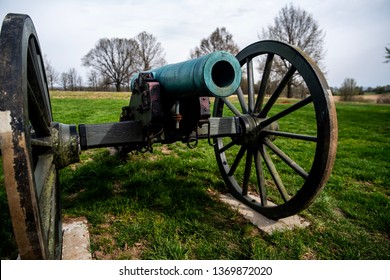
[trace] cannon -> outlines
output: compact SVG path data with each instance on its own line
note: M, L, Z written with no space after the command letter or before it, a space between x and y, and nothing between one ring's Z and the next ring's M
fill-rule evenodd
M256 42L243 49L235 56L225 52L216 52L200 58L138 73L131 79L131 97L128 105L118 110L119 121L112 123L71 125L55 122L52 117L49 94L40 45L33 23L28 15L8 14L3 23L0 36L0 143L6 192L16 241L21 259L61 259L62 240L60 194L58 170L78 161L81 150L105 147L115 147L121 155L133 151L152 151L155 143L169 144L180 141L193 148L203 139L212 146L221 175L228 189L234 197L268 218L278 219L296 214L305 209L313 202L325 185L330 175L335 158L337 145L337 117L332 95L325 79L317 65L302 51L289 44L269 40ZM284 99L283 92L293 83L301 88L301 99Z
M108 146L119 146L122 153L127 153L133 150L152 150L152 143L172 143L178 141L186 142L190 146L199 139L219 134L234 134L237 128L235 124L237 120L233 118L222 119L211 118L209 97L224 98L230 96L238 89L241 79L241 68L236 58L229 53L220 51L199 58L138 73L132 77L130 84L132 93L129 106L123 107L119 123L88 125L79 125L81 149L85 149ZM128 131L127 135L123 135L123 131ZM225 126L218 125L225 121ZM223 133L221 129L226 129Z

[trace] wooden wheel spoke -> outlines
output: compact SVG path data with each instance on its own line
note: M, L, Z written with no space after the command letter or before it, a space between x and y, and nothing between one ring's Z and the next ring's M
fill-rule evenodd
M241 116L242 114L229 100L225 97L220 99L224 100L223 101L232 112L237 116Z
M233 147L237 144L235 143L237 142L234 141L230 142L230 143L226 145L217 152L222 153L224 152L232 147Z
M47 181L53 172L53 168L56 168L53 164L53 155L51 154L43 154L38 157L38 161L35 168L34 173L36 188L37 192L37 196L40 197L44 188L45 184L51 183Z
M32 125L34 128L35 132L39 137L46 136L50 135L50 122L47 118L47 110L41 106L37 93L35 92L34 91L29 82L28 85L28 95L29 109L30 121Z
M34 36L29 39L28 58L28 79L31 87L36 99L38 100L38 105L42 112L47 111L45 108L50 108L50 103L48 95L48 90L45 77L44 70L42 63L42 59L39 53L36 48L35 38ZM49 122L51 118L51 112L46 112L46 122Z
M272 135L284 137L289 138L296 139L313 142L317 142L317 137L315 136L300 134L280 131L272 130L265 129L261 131L267 135Z
M239 100L240 105L242 109L242 112L245 114L249 113L248 112L248 106L247 106L245 98L241 87L239 87L237 91L237 96Z
M250 178L252 166L252 152L248 149L246 158L244 174L243 180L242 191L242 195L245 196L248 194L248 189Z
M304 179L307 179L308 177L308 173L293 160L288 156L273 143L273 142L266 138L264 142L274 153L278 156L289 166L299 175Z
M266 117L269 112L284 89L293 76L297 69L293 66L291 66L279 84L274 93L273 93L268 101L262 110L259 115L260 119Z
M247 62L247 74L248 92L248 105L249 113L253 112L254 108L254 76L253 65L253 61L252 59L248 59Z
M259 150L256 150L255 154L254 155L254 159L256 172L257 182L259 190L260 198L262 206L267 206L267 197L265 185L265 181L264 174L261 162L261 155Z
M287 202L290 198L290 197L287 192L282 180L276 168L269 155L264 146L263 144L260 150L261 154L272 177L278 190L281 195L284 202Z
M312 98L313 97L309 96L305 98L286 109L269 118L268 118L261 122L261 126L264 127L266 127L272 123L294 112L311 103L312 102Z
M57 182L57 173L55 167L53 154L43 154L38 157L38 161L35 168L34 172L35 184L37 192L37 196L39 199L39 208L42 224L42 230L47 241L48 258L55 258L60 252L60 248L58 248L56 243L60 242L60 235L57 233L60 229L60 225L58 224L60 212L61 211L58 202L59 190L55 187Z
M266 58L265 66L262 77L260 87L255 106L254 112L260 112L261 108L262 108L265 96L265 93L268 82L272 67L272 65L274 54L271 53L267 55L267 60Z
M246 147L242 146L241 147L228 173L228 176L233 176L237 168L245 153L246 149Z
M53 145L50 137L41 137L39 138L33 138L30 140L32 147L45 147L49 148L53 147Z

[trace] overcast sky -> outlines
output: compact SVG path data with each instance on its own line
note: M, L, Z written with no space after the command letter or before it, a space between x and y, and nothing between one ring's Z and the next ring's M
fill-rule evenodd
M81 66L81 58L91 50L100 38L131 38L143 31L151 33L160 41L166 53L166 60L171 63L187 60L191 49L199 45L201 39L207 37L218 27L226 27L241 49L256 41L262 29L273 23L274 18L282 7L291 2L296 4L313 15L322 29L326 32L325 43L326 55L324 61L329 85L339 87L346 77L354 78L359 86L374 86L390 84L390 64L384 64L385 46L390 47L390 0L213 0L91 0L0 0L0 17L2 21L8 12L29 14L37 30L42 50L57 72L64 72L73 67L84 77L87 69Z

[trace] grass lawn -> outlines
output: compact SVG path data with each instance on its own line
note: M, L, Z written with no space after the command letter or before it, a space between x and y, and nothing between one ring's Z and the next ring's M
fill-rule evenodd
M129 155L127 162L109 155L108 149L99 149L82 152L80 161L60 171L60 181L64 216L84 216L88 219L93 256L98 259L390 259L390 105L337 103L339 127L339 143L336 161L330 180L321 194L310 208L300 214L311 223L307 228L276 232L270 235L262 233L238 214L216 199L216 192L227 192L219 172L213 150L204 140L196 149L190 151L185 144L155 145L153 154L149 153ZM54 93L52 97L53 116L55 121L66 123L96 123L118 121L121 107L128 104L128 94L97 95L92 99L90 95ZM12 258L15 250L11 234L4 187L1 187L0 197L1 209L1 258Z

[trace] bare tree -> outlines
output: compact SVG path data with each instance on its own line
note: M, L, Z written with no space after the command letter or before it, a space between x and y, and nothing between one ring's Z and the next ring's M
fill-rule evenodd
M99 40L93 49L88 52L89 53L82 58L82 66L91 67L95 70L111 84L115 84L116 91L120 91L122 85L127 85L131 75L140 68L138 53L139 55L138 44L134 39L125 39L117 38L109 39L105 38Z
M359 89L356 82L353 78L345 78L339 90L343 101L350 101L354 95L358 94L359 90Z
M212 32L210 36L206 38L201 40L199 47L195 47L195 49L190 51L190 58L194 58L198 57L217 51L226 51L231 53L235 55L239 52L239 48L233 39L233 35L227 31L225 27L220 28L216 28L216 30Z
M78 90L82 90L83 85L83 81L81 76L79 74L77 77L76 83L77 81L77 84Z
M68 88L68 83L69 85L68 78L68 73L65 73L65 72L61 74L60 78L60 82L63 88L63 90L67 90Z
M44 57L45 71L47 79L47 81L51 90L55 89L54 88L54 83L55 85L58 81L59 75L58 73L47 59L46 54Z
M166 64L164 49L162 47L160 42L158 42L156 37L150 34L145 31L143 31L136 36L135 39L138 43L139 47L138 48L141 65L142 70L150 70L150 69L162 66Z
M79 77L79 76L75 68L70 68L67 73L68 77L68 84L69 86L71 91L75 91L77 88Z
M98 89L99 81L99 75L96 71L92 70L87 74L87 77L89 85L92 89L92 90L96 90Z
M279 12L278 16L275 17L273 25L269 25L266 29L262 28L262 34L258 36L261 41L266 39L285 42L298 47L307 54L318 64L323 60L325 54L324 47L324 40L325 34L311 14L308 13L304 10L290 3L290 4L283 7ZM283 77L287 72L290 66L290 64L283 59L279 59L274 61L276 76ZM292 97L293 93L293 86L298 87L302 86L302 81L299 77L294 76L287 85L287 97Z

